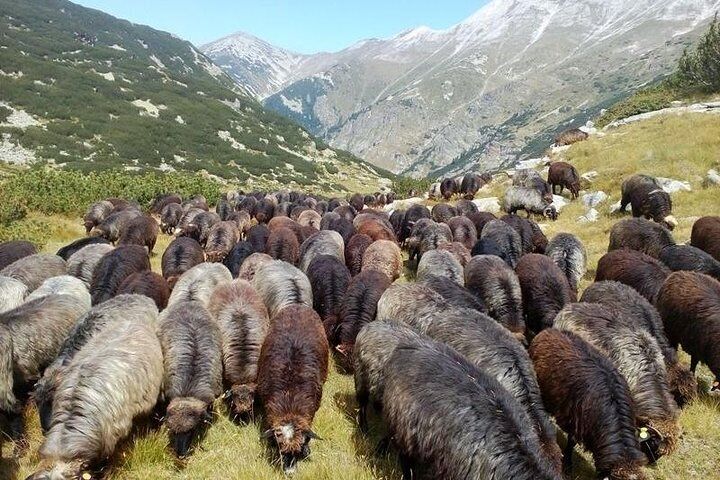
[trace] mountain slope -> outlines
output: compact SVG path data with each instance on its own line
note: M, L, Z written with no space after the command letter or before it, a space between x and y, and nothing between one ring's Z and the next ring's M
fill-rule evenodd
M443 174L478 168L497 168L525 154L537 154L545 147L555 131L582 123L644 83L668 72L684 47L699 35L720 4L719 0L638 0L631 3L624 0L494 0L468 19L447 30L438 31L423 27L407 31L389 39L371 39L334 54L324 54L302 61L302 78L288 78L289 84L265 100L265 105L305 125L311 132L380 166L416 174Z
M189 43L169 34L125 21L61 0L0 1L0 160L13 163L49 163L86 171L119 168L130 170L173 170L206 171L215 176L270 185L319 184L335 191L342 189L347 177L362 177L373 187L384 174L344 152L330 149L291 121L265 109L241 89L218 67Z

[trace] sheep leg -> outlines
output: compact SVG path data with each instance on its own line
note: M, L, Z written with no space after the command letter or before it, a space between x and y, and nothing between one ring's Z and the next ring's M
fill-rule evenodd
M368 433L368 414L367 410L368 408L368 404L367 400L363 401L358 399L359 406L358 419L358 423L360 431L364 433Z
M691 356L691 358L690 371L694 374L695 374L697 366L699 362L699 359L695 356Z
M571 477L573 465L572 464L572 459L574 448L576 444L575 440L572 436L568 435L567 442L566 446L563 453L563 470L567 477Z
M403 454L399 454L399 461L402 471L402 475L404 480L412 480L413 476L412 472L411 461L409 457Z

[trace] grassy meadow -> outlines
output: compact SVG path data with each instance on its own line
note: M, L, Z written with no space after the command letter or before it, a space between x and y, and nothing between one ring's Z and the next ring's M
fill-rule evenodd
M561 231L572 232L580 237L587 247L589 258L588 272L582 284L583 289L592 281L597 260L606 252L610 227L620 216L609 215L609 206L618 200L621 179L634 173L646 173L690 182L693 191L673 194L674 212L680 223L674 234L678 242L688 242L693 221L699 216L720 213L720 187L703 188L703 180L709 168L720 168L720 115L693 114L660 118L611 130L553 156L555 160L564 159L573 163L581 174L594 170L599 173L586 191L603 190L611 198L597 208L601 218L595 223L578 224L575 220L587 211L579 199L564 208L557 222L542 222L548 238ZM229 420L224 405L217 401L214 422L193 454L185 461L177 461L167 448L166 432L149 421L142 423L102 471L92 473L100 477L134 480L231 478L241 480L271 480L285 477L275 463L276 456L260 439L262 424L259 416L249 425L236 425ZM373 422L370 439L359 433L355 422L356 408L352 378L331 365L331 373L325 386L322 405L315 419L314 430L324 439L313 443L311 457L300 464L295 477L300 480L317 480L335 478L351 480L401 479L400 470L393 453L381 457L374 450L383 433L380 422ZM703 392L697 401L683 410L681 418L684 434L677 451L647 470L649 477L656 480L720 479L720 400ZM26 413L28 440L26 445L4 444L0 461L0 480L26 478L38 463L38 451L42 438L35 412L30 406ZM21 224L42 229L47 240L43 250L50 252L84 234L79 219L31 213ZM577 448L573 479L591 480L594 476L591 459ZM496 181L482 190L477 197L501 196L507 182ZM153 270L159 271L160 255L170 241L169 237L162 235L152 259ZM703 365L698 371L701 388L706 392L713 377Z

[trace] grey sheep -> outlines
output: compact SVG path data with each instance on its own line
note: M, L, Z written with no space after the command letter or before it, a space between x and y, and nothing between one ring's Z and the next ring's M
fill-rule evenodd
M46 279L57 276L66 274L67 270L66 262L61 257L51 254L34 254L20 259L9 265L0 271L0 275L17 279L24 283L28 287L28 291L31 292L38 288Z
M559 233L548 243L545 252L563 272L567 278L572 289L577 292L580 281L587 272L587 252L583 244L578 237L569 233Z
M503 210L510 214L514 214L519 210L525 210L528 218L533 214L538 214L554 220L557 220L557 212L555 208L547 198L543 198L542 193L535 188L512 186L505 191Z
M181 275L174 286L168 302L168 306L172 306L175 302L199 300L203 305L207 306L214 289L219 285L224 283L228 283L232 281L232 276L229 270L222 263L201 263L191 268Z
M0 313L16 308L23 303L28 293L27 286L19 280L10 277L0 276Z
M60 275L62 276L53 277L46 280L34 291L25 300L30 301L44 296L53 295L69 295L76 298L81 301L86 303L88 309L90 308L91 298L89 291L85 284L79 279L70 275Z
M142 216L141 211L131 208L126 210L122 210L111 214L105 218L102 222L95 227L94 232L98 235L113 243L118 241L124 232L128 224L137 217Z
M252 281L257 271L261 266L274 260L272 257L264 253L252 253L243 261L238 271L238 278L243 280Z
M88 288L91 286L94 269L106 253L110 252L114 247L108 244L93 244L85 247L74 253L67 261L67 273L76 277L82 281Z
M417 281L421 281L430 275L434 275L443 277L464 287L464 272L462 266L452 253L446 250L431 250L423 255L418 264L417 273Z
M402 268L402 253L397 243L389 240L377 240L368 246L363 255L361 271L373 270L383 273L392 281L396 280L400 276Z
M517 262L523 253L522 246L522 241L519 233L511 226L505 222L499 219L493 220L485 224L480 236L482 240L493 241L500 249L504 254L504 258L513 269L517 266Z
M252 284L262 299L272 319L278 312L289 305L300 304L312 307L313 303L312 288L308 278L301 270L286 262L277 259L260 266L252 280Z
M88 233L110 215L114 208L114 206L111 202L104 200L97 202L90 205L83 218L84 226L87 234Z
M322 230L312 235L303 242L300 248L300 257L299 268L305 273L311 261L316 257L322 255L331 255L335 256L345 264L344 251L345 247L343 239L339 233L332 230Z

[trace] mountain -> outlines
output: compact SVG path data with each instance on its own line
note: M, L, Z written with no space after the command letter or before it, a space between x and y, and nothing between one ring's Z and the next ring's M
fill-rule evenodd
M334 146L348 150L382 167L417 175L441 175L476 169L497 169L524 156L541 154L558 130L581 125L604 108L638 88L670 72L683 49L702 32L720 5L718 0L504 0L493 0L466 20L444 31L421 27L405 31L389 39L369 39L336 53L301 58L293 76L279 77L271 73L259 74L254 78L266 78L264 94L278 90L263 100L266 106L298 122ZM226 49L221 66L232 63ZM241 63L232 72L240 79ZM213 51L205 50L214 59Z
M263 185L313 185L335 191L347 189L348 179L356 179L370 189L389 174L363 162L348 153L331 148L288 119L266 109L190 43L164 32L132 23L62 0L0 0L0 160L10 164L48 164L85 171L121 168L130 171L159 170L205 171L209 175Z

